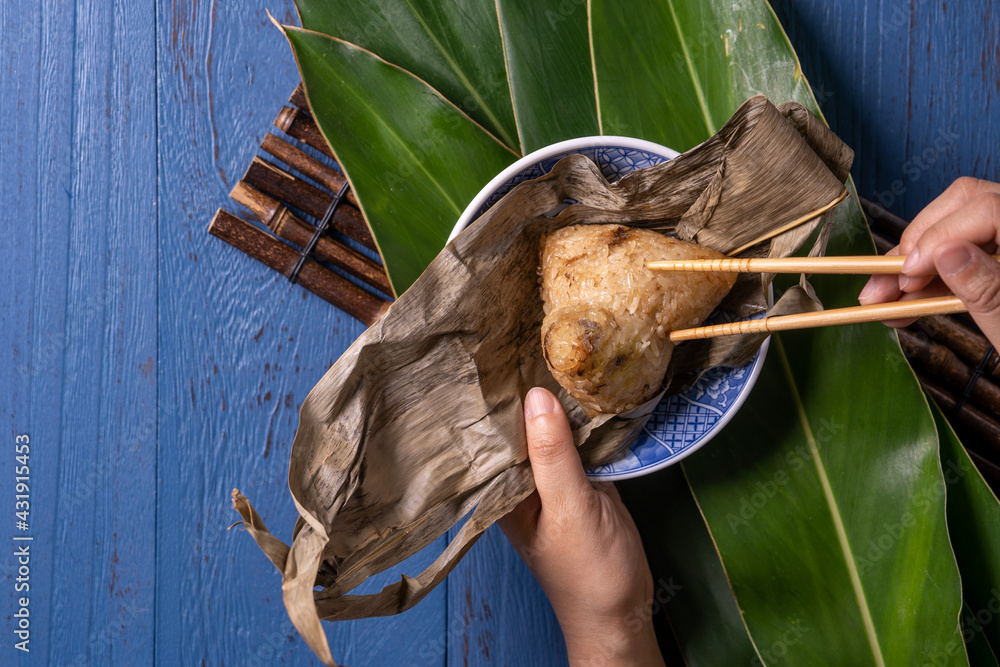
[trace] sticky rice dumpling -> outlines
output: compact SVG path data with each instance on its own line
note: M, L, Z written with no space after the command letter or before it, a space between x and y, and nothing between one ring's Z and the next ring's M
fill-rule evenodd
M589 418L601 413L622 413L643 404L660 391L674 346L669 339L669 331L696 326L706 319L732 287L736 274L652 271L646 267L648 261L660 259L715 259L725 255L698 245L674 239L652 230L613 225L571 225L542 237L540 253L541 293L545 315L541 329L544 358L555 379L578 401Z

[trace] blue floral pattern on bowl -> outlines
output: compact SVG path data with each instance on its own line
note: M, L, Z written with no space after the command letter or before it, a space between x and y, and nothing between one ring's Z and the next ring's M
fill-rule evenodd
M654 410L641 434L620 459L606 465L588 471L588 477L595 480L610 481L643 475L676 463L708 442L734 415L750 392L766 354L767 340L748 365L735 369L715 368L708 371L686 392L663 399ZM649 145L651 150L622 145L613 138L592 137L572 142L575 146L561 151L562 145L541 149L539 158L526 157L508 169L513 174L499 183L491 182L476 199L483 202L475 209L476 200L471 203L452 235L456 234L469 222L477 218L521 182L548 174L558 161L571 154L581 154L591 159L600 169L605 178L613 182L631 171L663 163L678 154L670 149L630 139L624 141ZM721 321L717 312L708 320ZM468 217L470 209L476 212Z
M766 352L766 342L751 361L743 367L733 369L721 368L710 369L686 392L663 399L654 410L641 434L629 448L623 457L609 464L588 471L588 478L605 481L629 478L649 473L677 462L707 442L726 424L746 398L756 379L756 374Z

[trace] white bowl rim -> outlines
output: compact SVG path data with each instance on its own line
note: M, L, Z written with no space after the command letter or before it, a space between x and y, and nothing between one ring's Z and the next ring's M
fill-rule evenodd
M463 212L448 238L449 243L473 221L473 217L494 192L517 174L534 164L557 154L575 150L606 146L617 146L639 150L673 159L680 155L678 151L656 143L631 137L611 135L597 135L561 141L539 149L517 160L498 174L480 191ZM731 420L742 407L756 383L766 358L770 342L767 337L751 362L750 376L725 414L703 436L701 441L677 455L638 469L619 472L597 473L587 470L587 476L596 481L618 481L646 475L677 463L700 449L715 437ZM773 302L773 292L769 291L769 302Z
M656 143L631 137L608 135L597 135L561 141L536 150L519 159L506 168L486 184L465 209L459 218L448 239L450 243L472 220L481 207L498 188L526 168L551 156L574 150L604 146L618 146L644 151L672 159L681 154L675 150Z

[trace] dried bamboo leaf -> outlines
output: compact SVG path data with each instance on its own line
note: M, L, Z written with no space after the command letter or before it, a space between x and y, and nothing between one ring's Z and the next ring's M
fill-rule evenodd
M327 664L335 665L318 619L343 620L398 613L413 606L438 584L485 529L534 490L524 442L522 399L531 386L546 386L559 396L569 416L584 464L590 468L616 458L641 429L660 396L629 413L586 419L580 407L562 391L546 368L539 340L542 311L536 276L539 236L569 224L618 223L679 233L724 253L825 205L844 188L827 166L847 150L839 140L813 144L764 97L748 99L716 136L668 163L641 170L609 185L592 162L579 155L564 158L548 175L521 184L443 250L424 273L339 359L304 401L290 461L289 486L300 514L288 552L267 530L245 498L234 493L234 503L257 542L284 575L284 599L291 618L308 643ZM457 536L426 571L370 595L346 595L370 576L396 564L432 542L468 514ZM679 346L673 358L687 370L739 359L763 339L744 337L739 343ZM746 280L737 293L742 301L727 300L734 315L766 306L760 280ZM775 307L786 312L817 307L804 289L792 289ZM796 250L784 235L750 251L766 254ZM578 202L549 217L566 199Z

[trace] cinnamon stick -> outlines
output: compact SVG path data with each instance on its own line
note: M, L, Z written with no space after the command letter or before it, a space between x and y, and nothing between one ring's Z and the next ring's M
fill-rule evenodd
M888 238L880 233L876 230L872 230L872 235L875 246L878 253L883 255L897 245L899 244L892 241Z
M294 215L285 205L240 180L230 194L233 199L247 208L276 235L302 247L307 245L315 231L315 227ZM381 265L340 243L326 235L321 235L313 250L313 255L342 269L387 294L392 294L392 289L385 271Z
M920 319L916 325L934 340L944 344L971 365L978 366L990 348L990 342L980 333L970 328L953 318L938 316L933 316ZM986 360L983 371L992 377L1000 379L1000 357L994 349Z
M960 360L951 349L936 343L907 329L900 329L898 332L901 345L907 358L925 373L959 393L963 393L973 377L973 370ZM995 414L1000 414L1000 387L981 375L972 382L968 396L977 404Z
M1000 467L988 459L974 451L966 450L975 465L980 472L995 495L1000 495Z
M956 399L929 378L921 376L921 381L924 387L946 415L949 415L949 421L953 424L961 437L964 430L977 437L961 439L968 449L975 450L989 460L996 460L1000 454L1000 426L994 418L971 405L967 405L954 416L950 416L956 404Z
M289 97L289 102L292 106L297 107L308 113L311 113L305 93L304 89L304 85L301 81Z
M263 150L289 166L315 181L331 192L338 192L346 181L344 174L322 163L296 147L273 134L268 133L260 146ZM358 202L353 190L348 190L345 196L345 201L357 208Z
M255 156L242 180L252 186L276 199L302 211L315 218L322 218L334 196ZM378 250L366 223L358 209L344 202L337 208L331 221L331 226L338 231L372 249Z
M389 306L389 302L376 296L314 261L307 260L299 273L298 284L368 325L377 321ZM300 256L296 250L249 223L227 212L220 209L210 223L208 232L286 276L290 275Z
M897 244L903 232L909 224L909 221L889 211L878 204L862 197L859 197L862 208L869 221L870 226L874 229L878 230L885 236L894 240Z
M332 159L335 157L314 120L307 113L295 108L284 106L275 119L274 125L290 136L316 149Z

